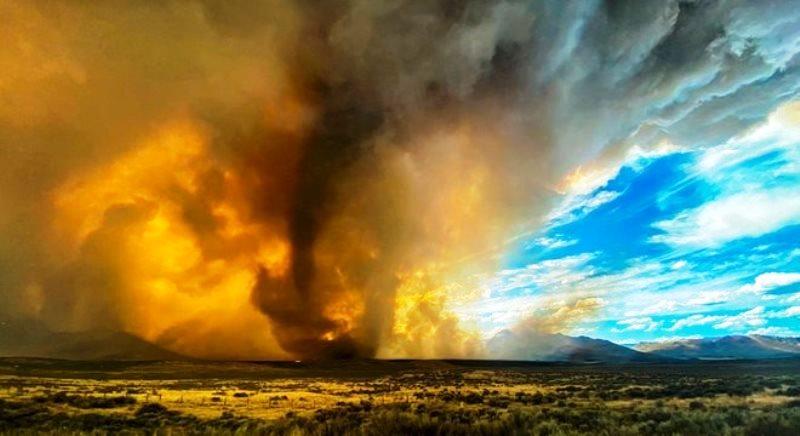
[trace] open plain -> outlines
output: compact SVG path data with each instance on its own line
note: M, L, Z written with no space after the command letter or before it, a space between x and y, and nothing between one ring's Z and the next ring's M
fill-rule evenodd
M7 434L34 433L229 434L626 434L798 434L800 430L800 360L695 362L612 365L481 361L385 361L371 360L340 362L82 362L40 359L6 359L0 360L0 431Z

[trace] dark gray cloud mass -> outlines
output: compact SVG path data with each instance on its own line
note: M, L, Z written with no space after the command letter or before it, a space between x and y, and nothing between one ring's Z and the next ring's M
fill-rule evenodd
M0 55L0 289L5 316L37 318L55 330L120 329L178 351L200 356L236 357L354 355L454 356L481 352L473 337L461 331L445 303L470 293L467 276L497 268L497 247L510 237L531 227L548 211L564 178L578 167L613 167L633 144L646 149L667 141L690 149L719 143L764 119L778 104L796 97L800 83L800 4L796 1L490 1L482 0L285 2L281 1L193 1L93 3L14 1L0 3L0 44L10 48Z

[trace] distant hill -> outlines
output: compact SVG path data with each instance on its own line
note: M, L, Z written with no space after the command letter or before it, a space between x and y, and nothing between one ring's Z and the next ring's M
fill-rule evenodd
M759 335L734 335L714 338L690 339L660 342L640 343L634 347L638 350L656 355L680 359L767 359L793 357L800 357L800 338L788 338Z
M617 363L662 361L670 358L656 356L622 346L606 340L590 338L585 336L575 337L558 334L533 334L519 335L510 330L503 330L493 337L488 344L489 355L494 359L576 362L612 362Z
M18 356L84 360L181 360L186 358L180 354L174 353L131 334L119 331L110 331L98 330L78 332L54 332L35 320L19 319L0 319L0 356Z

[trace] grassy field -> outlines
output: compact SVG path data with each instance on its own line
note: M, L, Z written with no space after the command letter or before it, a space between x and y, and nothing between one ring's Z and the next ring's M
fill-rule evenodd
M75 362L35 359L1 359L0 364L0 433L105 433L118 432L158 434L468 434L741 434L800 435L800 360L752 362L710 362L633 365L582 365L465 361L364 361L319 363L133 362Z

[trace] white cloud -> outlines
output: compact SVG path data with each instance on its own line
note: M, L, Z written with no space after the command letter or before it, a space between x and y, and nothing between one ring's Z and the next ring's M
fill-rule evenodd
M733 194L708 202L697 208L682 212L672 219L658 222L653 226L667 233L652 237L653 242L679 246L708 247L715 247L730 241L746 237L754 237L773 232L785 226L800 223L800 197L795 189L777 188L768 190L758 190Z
M659 299L658 301L646 306L625 312L625 316L637 316L659 314L669 313L674 311L678 305L675 301L664 299Z
M536 287L550 290L563 289L583 280L593 273L593 269L587 264L594 256L588 252L576 255L534 263L522 268L503 270L487 281L486 285L494 291L502 293L518 289L530 287Z
M800 273L773 272L761 273L750 283L744 285L733 291L710 290L704 291L698 291L695 296L687 301L688 305L693 306L697 306L724 303L735 300L746 294L763 294L772 289L800 282ZM761 298L765 300L774 299L765 295ZM790 302L795 297L790 297L785 301ZM800 296L794 299L800 300Z
M573 239L564 239L557 237L552 238L550 237L541 237L534 240L535 243L539 245L547 248L552 249L562 248L577 244L579 240Z
M577 220L581 218L597 208L612 201L621 195L621 192L601 190L601 191L594 193L567 196L558 207L553 210L548 216L548 220L552 224L563 224Z
M585 209L592 210L617 198L622 193L614 191L601 191L589 198L584 202L583 207Z
M800 273L772 272L764 273L757 276L752 284L748 284L741 287L740 291L744 292L761 293L780 287L790 285L796 283L800 283Z
M661 323L655 321L649 317L640 317L636 318L630 318L618 321L616 325L621 326L611 330L617 333L631 331L643 331L650 332L660 327Z
M660 336L646 342L667 342L684 341L690 339L703 339L703 335L687 335L683 336Z
M657 343L666 343L680 341L697 339L701 339L704 337L701 335L678 335L674 336L662 336L647 340L643 342L639 342L638 344L641 345Z
M791 317L800 316L800 306L790 306L785 309L778 312L773 315L776 317L782 317L780 318Z
M697 293L697 296L689 300L688 303L691 305L705 305L721 303L727 302L732 296L730 292L714 290L710 291L702 291Z
M716 329L731 329L735 330L750 327L759 327L767 323L764 317L765 308L762 305L736 315L728 316L723 317L721 321L713 326Z
M710 324L718 321L724 318L723 316L695 314L685 318L675 321L671 327L666 330L671 331L676 331L686 327L698 326Z
M488 290L487 297L463 306L452 308L462 319L482 323L484 332L507 327L522 318L553 304L560 305L565 301L592 296L577 287L595 271L588 263L595 256L589 252L533 263L521 268L507 269L481 280L481 287ZM595 302L603 302L600 298Z
M671 265L671 269L676 270L684 268L687 264L688 263L684 260L680 260L675 262Z
M723 316L725 315L708 315L696 314L676 321L667 331L675 331L686 327L699 326L713 324L713 329L729 329L736 330L749 327L759 327L766 324L765 313L765 309L762 305L734 315Z

